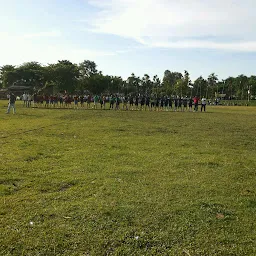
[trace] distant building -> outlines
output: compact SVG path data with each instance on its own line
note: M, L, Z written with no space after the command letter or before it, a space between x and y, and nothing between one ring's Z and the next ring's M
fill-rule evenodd
M10 91L14 93L16 96L20 96L25 92L29 92L31 91L31 87L27 86L17 85L13 85L7 88L0 89L0 99L7 99L7 95L8 95Z

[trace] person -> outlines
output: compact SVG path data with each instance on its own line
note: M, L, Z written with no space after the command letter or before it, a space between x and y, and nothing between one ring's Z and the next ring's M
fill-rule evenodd
M141 101L140 102L141 106L140 110L143 110L144 108L145 102L145 98L142 94Z
M6 114L9 114L10 113L10 109L13 108L13 113L14 115L16 111L15 106L16 96L12 93L10 93L8 106Z
M49 105L49 96L46 94L44 97L45 103L45 107L47 107L48 109Z
M189 104L188 102L189 106L189 110L191 113L192 109L193 101L191 97L189 99Z
M138 96L136 96L135 99L135 109L138 110L139 100Z
M106 107L106 100L107 102L106 97L104 94L102 97L103 105L104 111Z
M204 113L206 110L206 99L204 96L201 100L201 113L204 109Z
M56 94L53 96L53 105L54 109L56 107L58 107L58 98Z
M129 110L133 110L134 100L132 95L130 95L129 100Z
M38 107L38 98L36 93L35 92L32 96L33 102L33 107Z
M183 111L187 111L187 95L184 99L183 97Z
M63 96L61 95L60 94L59 99L60 107L63 107Z
M101 95L99 96L99 100L101 108L102 110L103 107L103 96Z
M159 111L159 108L160 100L157 96L156 98L155 105L155 110L158 111Z
M174 101L174 111L177 111L178 105L178 100L177 96L175 96Z
M54 102L53 97L53 95L50 95L49 99L50 105L50 107L52 107Z
M163 95L160 99L160 105L159 103L160 107L160 111L163 111L164 107L164 98Z
M94 109L97 109L98 104L99 100L99 96L97 95L95 95L94 98Z
M151 100L151 111L154 110L155 106L155 96L152 96L150 100Z
M93 96L89 95L87 97L87 109L91 108L90 107L91 101L91 97Z
M165 111L168 111L169 109L169 101L170 101L169 97L165 96L165 98L163 99L165 99L164 103L165 107Z
M128 110L128 104L127 106L128 102L128 98L129 97L125 96L123 98L123 110Z
M112 109L113 111L115 99L113 95L110 95L110 105L109 109Z
M84 97L85 96L81 95L79 96L79 100L81 108L85 107L84 106Z
M181 97L179 97L178 102L178 110L183 111L183 98Z
M74 105L74 109L78 109L78 104L79 98L76 94L73 98Z
M68 107L68 95L65 95L64 98L64 107Z
M117 94L115 98L115 102L116 106L115 109L118 110L120 109L120 99L118 95Z
M25 107L26 106L27 108L27 94L24 92L22 96L23 102L23 107Z
M173 98L169 97L169 109L173 110L172 109L172 99Z
M27 96L27 107L31 107L32 96L28 93Z
M197 112L198 111L198 107L199 97L197 96L195 96L193 100L194 102L194 111Z
M71 108L71 104L73 100L71 95L68 95L67 99L68 107L69 108Z
M146 109L150 110L150 98L148 95L146 98L146 106L145 111Z

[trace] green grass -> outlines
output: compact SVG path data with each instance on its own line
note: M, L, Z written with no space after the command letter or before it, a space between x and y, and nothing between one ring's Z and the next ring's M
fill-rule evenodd
M256 107L208 107L207 113L76 110L26 109L17 102L17 115L5 115L6 100L0 103L0 192L1 198L0 255L165 255L218 256L256 255L256 195L255 191L256 151Z
M245 100L221 100L220 103L221 105L230 106L256 106L256 100L249 100L251 101Z

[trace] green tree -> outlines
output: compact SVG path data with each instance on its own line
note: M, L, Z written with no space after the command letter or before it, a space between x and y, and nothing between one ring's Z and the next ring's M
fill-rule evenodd
M17 81L18 78L15 66L11 65L5 65L1 67L0 68L0 88L7 88Z
M240 75L235 79L236 89L236 93L237 99L239 99L243 100L247 99L248 84L248 80L247 76L246 76L242 74Z
M102 81L102 77L101 76L97 76L97 78L93 78L93 76L98 75L102 75L102 73L100 72L98 72L96 63L94 61L86 60L82 61L84 62L79 63L78 67L79 71L78 87L81 92L85 90L89 90L90 91L93 87L93 82L94 84L97 80L97 85L95 85L95 88L99 86L100 81ZM98 91L98 89L94 89L97 91ZM103 87L102 90L104 89Z
M181 92L182 96L188 96L189 92L189 84L191 83L190 76L189 72L186 70L184 70L183 81L182 94Z
M194 82L193 94L195 94L192 96L198 95L201 99L203 96L206 97L207 91L207 87L208 85L206 80L201 76L197 78Z
M66 91L70 93L72 93L76 90L78 86L79 70L76 64L74 64L71 62L67 60L60 60L62 61L58 61L58 63L54 64L50 64L47 68L47 74L48 72L47 80L47 84L54 87L56 91Z
M248 80L248 89L249 93L248 94L248 100L250 100L252 98L256 99L256 76L250 76Z
M191 81L190 82L190 77L188 71L185 70L184 73L181 78L177 80L175 86L174 85L175 90L175 94L181 96L179 97L187 96L189 93L189 84Z
M226 79L225 80L226 95L227 93L226 97L229 99L232 99L234 94L235 88L235 78L233 77L229 77Z
M85 60L78 65L80 77L84 77L83 78L87 77L87 78L97 74L98 72L96 63L93 61L87 60Z
M122 78L119 76L110 76L110 83L109 92L112 94L121 93L125 93L127 88L125 88L125 85Z
M156 94L154 95L159 96L160 91L161 93L162 87L162 86L160 78L156 75L153 76L152 87L152 92L150 93Z
M150 76L148 74L144 74L143 78L142 76L141 85L141 93L144 95L150 95L152 91L153 83L150 79Z
M107 91L109 83L111 82L111 77L107 76L102 75L104 74L98 73L90 77L90 81L87 88L92 94L100 95L101 94L105 91Z
M208 82L208 84L206 94L206 98L214 98L215 96L215 91L217 95L218 93L218 87L216 86L217 84L218 78L216 74L214 73L213 73L209 75L207 80Z
M136 77L134 73L132 73L130 77L128 77L127 81L129 90L127 90L134 94L139 94L139 88L141 81L139 77Z
M177 84L180 84L179 80L183 78L183 75L181 73L177 72L172 72L168 70L165 70L162 85L163 83L163 90L168 94L176 94L177 88Z
M24 63L18 67L16 69L17 77L18 79L14 82L18 85L21 85L28 86L36 90L43 87L46 81L46 69L40 63L32 61L33 62L28 62Z

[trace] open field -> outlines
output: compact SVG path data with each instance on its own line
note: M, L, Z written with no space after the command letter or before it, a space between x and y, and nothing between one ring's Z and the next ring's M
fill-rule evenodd
M221 105L230 106L256 106L256 100L249 100L251 101L243 100L221 100Z
M21 107L21 102L17 103L17 115L5 115L7 101L0 101L0 223L0 255L164 255L219 256L256 255L256 138L256 107L208 107L207 113L130 111L27 109Z

